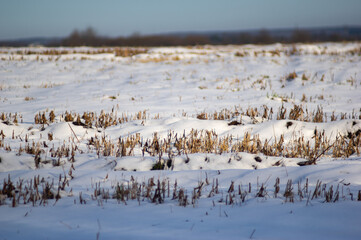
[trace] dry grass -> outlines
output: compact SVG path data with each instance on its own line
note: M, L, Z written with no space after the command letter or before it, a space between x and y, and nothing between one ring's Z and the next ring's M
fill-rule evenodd
M220 154L234 152L246 152L254 154L263 154L267 156L275 156L291 158L303 158L307 160L306 163L301 163L300 165L316 164L316 161L323 155L330 155L334 157L348 157L354 154L360 155L361 147L361 132L351 133L346 136L339 135L333 143L326 137L324 132L320 132L316 130L313 137L314 143L305 140L303 136L296 138L289 142L285 142L283 135L278 139L261 141L257 135L253 136L246 132L242 139L236 139L232 136L220 137L213 131L202 131L192 130L189 134L180 136L171 132L168 134L167 138L161 139L155 133L152 139L144 139L138 134L123 139L119 138L117 143L112 142L110 139L93 137L89 140L88 145L90 149L94 149L99 156L112 156L119 157L133 155L136 148L141 149L143 157L146 153L147 155L159 158L159 162L152 169L161 169L170 168L173 164L174 156L179 155L187 155L197 153L209 153Z
M163 139L159 138L157 133L154 133L153 138L147 139L137 134L121 138L115 141L105 136L100 137L96 135L87 140L88 151L93 151L99 156L112 156L117 157L132 156L140 152L143 156L147 155L159 158L159 162L152 168L161 169L172 167L174 155L186 155L196 153L209 153L220 154L234 152L246 152L254 154L263 154L267 156L275 156L291 158L303 158L307 160L302 165L313 164L323 155L327 155L339 158L348 157L354 154L360 154L361 144L361 136L360 131L350 132L346 135L338 135L335 141L331 141L325 136L325 132L315 131L311 141L307 140L302 136L293 136L292 140L286 142L283 135L278 138L261 140L257 134L253 136L245 131L243 138L236 138L231 135L219 137L215 131L191 130L189 134L178 135L171 132ZM42 112L35 115L34 120L35 124L41 124L41 130L56 121L71 122L75 125L87 128L103 129L130 121L137 120L146 121L147 117L146 111L141 111L134 115L123 114L119 118L115 112L108 113L102 112L98 115L93 112L86 112L82 115L66 112L57 118L53 110L48 113ZM69 145L64 144L56 148L52 147L47 151L49 143L44 142L30 143L28 134L20 141L25 141L25 147L19 146L18 151L19 156L23 152L34 156L35 167L39 167L43 164L51 163L55 166L61 164L60 159L66 158L70 162L75 161L76 151L81 154L84 150L79 149L76 144L79 140L74 133ZM250 117L256 124L259 118L270 120L274 111L264 106L260 109L250 107L244 111L238 108L230 110L225 109L211 114L203 113L197 115L197 119L227 120L238 118L228 123L229 126L242 124L242 116ZM277 114L277 120L288 119L284 128L289 128L294 124L292 120L315 122L315 123L324 122L326 117L321 107L310 113L301 106L296 105L288 112L282 105ZM22 116L18 114L9 114L1 113L0 118L5 124L16 124ZM2 139L0 145L7 151L11 151L11 146L5 143L5 134L1 132ZM45 152L49 153L51 161L42 159ZM53 139L53 135L50 131L47 136L50 143ZM332 113L330 121L334 121L338 118ZM346 114L341 116L341 119L347 118ZM354 112L351 117L356 118L357 116ZM11 139L15 139L14 132Z
M151 57L151 55L146 58L143 58L137 59L137 62L144 63L151 63L149 62L156 63L165 62L176 61L180 61L181 59L180 57L176 55L162 54L161 56L153 57Z
M143 54L148 52L148 49L142 48L115 48L115 56L128 57L135 56L133 55Z
M310 77L308 76L304 73L302 75L302 80L306 81L309 80Z
M270 120L274 119L281 120L289 119L290 120L294 120L306 122L315 122L317 123L326 122L329 120L333 121L347 119L361 119L361 115L356 113L355 111L349 114L345 113L341 113L337 116L334 112L329 118L324 112L322 106L317 106L317 109L313 111L308 110L308 108L302 105L298 105L294 104L293 108L287 109L283 104L275 113L273 107L270 108L265 105L258 108L256 107L249 107L244 110L240 107L235 106L233 109L224 109L218 112L216 111L212 113L202 112L194 116L198 119L203 120L230 120L239 117L242 121L242 116L246 116L254 119L253 123L258 123L258 119L257 121L256 118L260 118L264 120Z
M25 205L30 203L33 206L37 205L41 205L45 206L49 204L49 200L55 200L54 205L61 197L60 193L65 190L65 188L68 184L69 179L65 176L60 175L58 181L57 185L54 184L54 179L50 182L46 181L43 177L41 180L39 175L27 181L20 179L17 183L13 183L9 174L8 179L4 179L2 186L0 190L0 205L7 203L7 198L13 208L21 204Z
M78 48L78 49L74 48L60 49L62 48L31 49L19 50L15 52L14 53L18 55L41 55L54 56L74 54L84 54L88 55L107 54L114 54L115 56L128 57L133 56L138 54L147 53L149 49L143 48L135 48L124 47L120 48L86 48L82 49ZM5 53L9 53L7 52L2 52Z
M51 88L64 85L63 83L57 83L57 84L49 82L50 83L43 83L38 87L43 88Z
M31 101L35 99L32 97L28 97L28 96L23 99L26 101Z
M147 120L147 114L145 110L137 113L133 115L127 115L126 113L122 113L120 117L113 111L110 113L106 113L102 110L99 115L94 112L84 112L82 115L65 111L66 112L60 116L60 121L71 122L77 126L82 126L88 128L106 128L111 126L115 126L127 122L137 120ZM34 120L35 124L48 124L54 122L56 117L54 111L51 111L47 117L45 112L40 112L34 116Z
M232 180L228 188L220 189L219 182L217 178L210 181L206 175L206 180L200 180L196 186L190 189L191 196L188 196L187 189L178 186L176 179L173 184L167 179L157 180L153 177L139 183L132 175L129 180L121 182L112 183L111 188L107 188L101 187L101 183L91 184L92 188L88 198L83 197L82 192L79 192L79 204L85 204L96 200L101 207L106 202L113 200L126 205L130 201L145 202L156 204L160 204L174 202L183 207L191 205L195 208L201 198L207 198L212 200L214 207L216 202L220 205L227 205L240 206L244 204L248 201L257 198L261 198L265 200L272 198L282 199L285 203L289 202L293 203L297 201L301 202L305 201L307 206L312 201L334 203L340 200L361 201L361 190L359 190L357 199L347 185L340 182L336 186L324 184L319 179L312 189L312 185L307 178L303 184L300 180L294 185L292 179L288 179L283 191L280 186L280 178L275 178L274 190L267 189L267 181L259 185L258 180L256 187L249 182L247 185L237 184ZM50 181L40 177L39 175L29 180L19 179L16 183L11 180L10 175L0 184L0 205L9 205L13 207L30 204L33 206L46 206L50 203L55 204L62 199L61 194L66 194L73 197L72 190L66 191L70 181L73 179L72 171L76 171L73 166L66 175L59 175L56 185L54 179ZM73 204L77 204L76 198Z
M302 49L302 45L299 46L295 45L285 45L281 48L279 48L272 50L260 50L245 48L234 53L236 54L233 54L237 57L246 57L253 56L258 57L262 56L263 57L267 56L274 57L286 56L290 57L290 56L313 55L319 55L342 56L349 55L354 56L360 56L361 54L361 49L360 47L356 47L352 49L342 52L336 51L338 50L331 50L326 48L328 47L323 47L321 51L317 52L318 51L309 52L306 50Z
M262 154L266 156L273 156L291 158L302 158L306 161L298 163L300 166L316 164L318 159L325 154L337 158L344 157L346 158L354 154L360 155L361 147L361 132L349 133L345 136L339 135L333 143L326 137L324 132L320 132L315 129L312 143L300 136L286 143L282 134L279 139L261 141L258 135L253 136L246 132L242 139L237 139L231 136L220 137L213 131L201 131L193 130L187 135L177 135L170 131L166 138L160 139L157 133L150 139L143 139L140 134L133 135L119 139L115 142L104 136L101 137L95 136L87 140L88 152L95 152L99 157L104 156L112 156L117 157L132 156L136 155L135 153L141 151L143 156L148 155L159 159L157 163L151 168L154 170L167 169L171 169L174 163L174 157L177 155L184 155L188 157L189 154L200 153L207 153L220 154L234 152L245 152L253 154ZM57 148L47 146L50 145L44 141L35 143L33 140L30 144L27 134L24 139L25 143L24 149L20 146L17 154L20 155L24 152L34 156L34 163L37 168L45 164L51 163L54 166L64 165L64 158L69 162L74 162L76 153L80 154L84 153L84 150L79 149L75 141L69 146L64 143ZM0 144L6 151L12 151L9 145L4 144L4 139L1 139ZM52 136L50 132L47 139L52 142ZM256 161L262 162L261 158L255 159ZM287 122L287 124L292 125L292 122ZM45 152L48 157L44 156Z
M6 113L2 112L0 115L0 119L4 124L9 125L16 124L20 122L23 122L23 118L21 114L15 113Z
M148 155L159 159L152 169L168 169L172 168L175 155L184 155L188 158L188 154L201 153L208 153L219 154L235 152L245 152L253 154L262 154L266 156L271 156L291 158L302 158L306 160L298 165L316 164L317 160L324 155L340 158L346 158L354 154L360 155L361 147L361 135L360 130L343 135L339 134L333 142L327 138L324 131L314 130L314 135L311 140L306 140L302 134L298 136L294 135L291 140L285 141L283 135L269 139L261 140L258 135L252 135L246 131L241 139L230 135L219 137L215 131L201 130L202 131L192 129L188 134L175 134L171 130L165 138L160 138L156 132L152 138L146 139L139 134L131 135L114 140L107 137L95 135L86 140L87 146L87 152L95 152L98 157L107 156L121 157L128 156L133 156L137 154ZM26 144L16 149L18 156L24 152L33 155L36 168L49 163L55 166L63 165L64 161L74 162L77 154L82 154L86 149L78 148L79 140L74 132L74 136L69 138L69 143L64 143L56 148L49 146L53 138L52 132L48 132L48 141L29 142L29 135L25 133L25 137L15 136L13 131L11 139L17 138ZM36 114L34 118L35 124L41 125L41 130L45 130L46 126L58 121L70 122L75 125L87 128L102 129L135 120L141 120L143 125L147 118L146 111L141 111L134 115L122 114L119 118L115 112L107 113L102 111L99 115L93 112L84 112L83 115L67 112L57 117L53 110L48 113L44 112ZM253 123L257 123L262 119L269 120L273 118L273 110L264 105L261 109L249 108L243 111L239 108L229 110L225 109L211 114L203 113L197 115L197 119L228 120L233 119L228 125L243 125L242 115L253 119ZM301 106L296 105L288 111L283 106L278 110L277 119L290 119L284 124L287 129L294 124L293 120L300 121L306 121L318 123L326 121L327 117L323 112L322 108L318 107L316 111L310 113ZM9 125L18 123L20 118L22 122L21 114L9 114L1 113L0 118L3 123ZM13 151L9 144L5 144L5 133L1 131L0 147L7 151ZM335 121L338 117L332 114L331 121ZM348 117L357 118L357 114L354 113ZM343 114L340 119L346 119L347 115ZM354 126L357 121L353 121Z
M298 76L295 71L290 73L286 76L286 80L289 81L296 79Z

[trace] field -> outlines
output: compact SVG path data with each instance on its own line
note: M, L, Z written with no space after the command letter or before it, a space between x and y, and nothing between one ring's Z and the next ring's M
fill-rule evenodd
M361 43L318 43L320 44L217 46L153 48L46 48L38 47L0 49L0 239L246 239L358 239L361 235Z

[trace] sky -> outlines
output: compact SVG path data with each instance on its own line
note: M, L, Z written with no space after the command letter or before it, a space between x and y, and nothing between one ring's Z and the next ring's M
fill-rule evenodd
M258 29L295 28L335 26L361 26L361 0L355 0L226 0L84 0L0 0L0 40L34 37L66 37L75 29L84 30L88 27L94 28L99 35L112 37L119 36L128 36L135 33L144 35L162 33L196 31L225 31Z

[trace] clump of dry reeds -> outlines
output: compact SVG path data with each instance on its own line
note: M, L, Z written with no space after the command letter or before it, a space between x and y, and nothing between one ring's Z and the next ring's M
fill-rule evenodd
M55 200L55 204L61 197L60 192L65 190L65 188L68 184L68 180L66 176L64 177L60 176L56 186L53 179L50 183L42 177L40 180L40 176L34 176L34 178L27 181L20 179L14 184L11 179L9 174L8 178L3 180L2 186L0 189L0 205L5 204L7 199L9 199L13 208L21 204L26 204L31 203L33 206L38 205L47 205L49 200Z
M286 80L288 81L291 81L297 78L298 76L295 71L290 73L286 76Z
M23 122L23 118L21 114L16 113L14 114L10 113L6 113L2 112L0 115L0 119L4 124L9 125L16 124L20 122Z
M100 128L105 128L116 125L135 120L147 120L147 114L145 110L137 113L133 115L128 115L124 113L119 117L117 115L113 110L111 113L106 113L102 110L99 115L94 112L84 112L82 115L66 111L65 113L60 116L60 121L71 122L77 126L82 126L86 128L93 128L91 127ZM56 118L54 111L50 111L48 119L45 112L40 112L34 116L34 120L35 124L46 124L53 123Z

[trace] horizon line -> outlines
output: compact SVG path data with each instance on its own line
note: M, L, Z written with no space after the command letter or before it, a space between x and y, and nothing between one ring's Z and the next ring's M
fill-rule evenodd
M89 28L93 29L98 37L113 38L127 38L131 37L135 35L143 37L150 36L175 35L180 34L178 35L185 34L209 34L216 33L220 34L221 33L254 32L265 30L268 31L280 31L303 30L316 30L321 29L344 28L361 28L361 25L333 25L335 26L301 27L298 26L294 27L258 28L254 28L239 30L196 30L182 31L160 32L156 33L144 34L136 31L133 33L128 35L124 35L112 36L99 34L97 30L91 26L86 27L86 28L81 30L74 28L68 35L62 36L36 36L13 38L8 38L0 39L0 42L6 42L27 40L34 39L62 39L66 38L71 35L73 31L78 31L82 32Z

